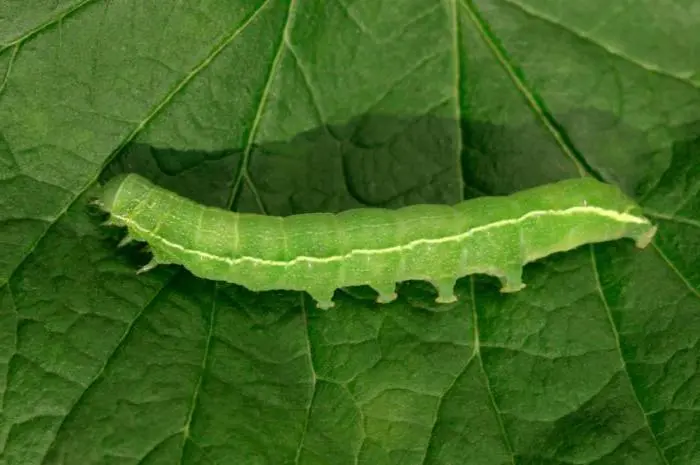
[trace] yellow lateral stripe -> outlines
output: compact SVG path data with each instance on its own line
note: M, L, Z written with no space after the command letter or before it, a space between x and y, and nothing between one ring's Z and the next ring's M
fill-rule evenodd
M592 206L576 206L562 210L538 210L529 212L518 218L502 220L473 228L459 234L433 239L418 239L403 245L379 249L357 249L343 255L324 257L299 256L289 261L281 261L269 260L246 256L233 259L186 248L168 240L139 225L127 217L114 214L113 216L122 221L128 226L152 237L169 247L188 254L196 255L202 258L223 262L234 265L247 261L262 265L279 266L291 266L301 262L320 263L326 263L343 260L354 255L374 255L390 253L412 248L422 244L439 244L449 242L457 242L479 232L508 225L514 225L533 217L554 215L555 216L567 216L579 213L586 213L609 218L621 223L652 224L645 218Z

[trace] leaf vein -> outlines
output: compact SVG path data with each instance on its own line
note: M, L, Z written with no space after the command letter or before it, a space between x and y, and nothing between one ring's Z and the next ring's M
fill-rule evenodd
M474 335L474 352L473 357L477 359L479 364L480 370L484 378L485 386L491 406L494 412L498 426L506 448L510 456L512 465L516 465L516 454L507 432L503 418L503 415L496 401L488 374L483 363L483 359L480 354L480 345L479 324L475 290L475 281L473 277L470 278L470 290L472 311L473 315Z
M613 56L644 70L664 77L673 79L696 90L700 90L700 85L688 79L681 76L665 70L652 63L646 63L625 54L621 51L594 39L593 37L557 22L554 18L549 17L545 14L532 8L512 0L502 0L506 3L518 9L528 16L559 27L580 39L586 42L596 46Z
M39 463L44 464L56 442L67 420L75 411L90 390L103 376L109 364L124 345L132 332L136 324L150 307L154 304L162 293L174 279L174 274L153 296L133 318L126 327L119 340L96 373L79 394L67 410L56 430L51 441Z
M287 12L284 25L281 32L274 58L270 66L260 98L258 102L257 108L245 146L239 167L238 175L227 203L228 210L232 207L240 191L243 180L247 183L253 192L260 209L264 212L265 209L258 192L249 176L248 167L254 141L258 131L258 128L263 116L263 111L267 101L273 79L282 55L283 46L285 37L290 24L291 14L295 4L295 0L291 0Z
M696 289L690 282L672 262L661 249L653 240L652 245L657 252L666 263L671 269L680 279L687 287L690 291L693 294L700 299L700 290Z
M19 44L14 45L14 49L10 58L1 83L0 84L0 96L2 95L9 79L10 74L12 68L20 49L21 44L17 43ZM2 52L0 49L0 55Z
M440 50L423 57L422 57L405 70L406 71L388 84L385 91L365 107L363 114L370 114L375 108L380 106L384 100L390 97L396 88L410 77L422 67L429 66L433 61L441 59L442 54ZM428 108L432 108L434 104L429 104Z
M317 115L319 126L322 126L324 122L328 121L325 114L313 89L309 75L293 45L291 40L286 34L285 39L285 44L290 53L293 58L301 76ZM331 137L335 138L331 131L326 131Z
M7 287L8 297L12 311L15 317L14 346L11 353L7 354L8 356L6 368L5 379L4 385L0 387L0 417L2 417L2 413L5 409L5 398L7 391L9 377L10 361L17 353L17 319L18 315L14 296L9 282L5 284Z
M463 8L474 25L482 38L522 96L533 113L541 122L554 139L564 155L571 160L580 175L584 176L588 173L594 173L594 171L580 154L566 135L563 129L557 123L542 101L538 98L522 76L516 71L516 67L507 56L504 49L496 43L485 21L481 18L471 0L460 0Z
M458 0L452 0L450 13L452 21L453 47L454 84L455 94L453 103L455 107L455 123L458 129L461 129L462 114L464 97L462 94L462 88L461 84L463 78L462 74L461 41L461 24L458 5ZM464 176L462 164L463 138L460 130L460 136L455 147L455 172L458 178L457 183L460 199L464 201Z
M230 42L234 40L254 19L270 0L266 0L263 4L248 17L241 25L241 26L219 43L207 57L190 71L153 109L117 146L107 158L102 165L102 167L107 166L111 161L128 143L132 141L141 130L171 101L173 97L216 58ZM100 169L93 177L75 196L72 201L66 203L66 204L51 221L42 234L37 237L30 246L24 256L17 264L7 279L8 283L16 271L27 259L34 251L39 244L58 221L98 179L101 171Z
M428 456L438 422L440 419L440 412L445 398L453 388L459 379L467 370L475 358L476 353L473 352L466 362L464 367L455 377L445 390L444 394L440 398L438 402L433 420L433 424L430 431L428 443L425 449L425 452L421 461L421 465L427 465Z
M216 302L219 286L216 282L213 287L212 304L207 334L198 378L193 390L191 399L191 403L186 420L182 428L182 441L180 455L179 464L184 464L185 456L185 450L187 443L190 438L190 429L195 413L196 408L198 404L199 396L204 377L206 373L209 362L209 357L214 328L216 317Z
M77 12L88 5L98 0L84 0L68 8L54 17L49 19L45 22L34 28L22 35L12 40L4 46L0 45L0 53L11 47L22 43L55 24L60 22L67 17Z
M308 430L313 406L317 391L318 378L313 363L313 359L312 346L309 333L308 310L304 302L303 292L300 295L300 302L302 310L306 341L308 352L309 368L312 379L312 385L310 399L302 432L297 449L294 464L299 464L299 462Z
M644 211L647 216L658 219L692 226L700 228L700 221L694 219L676 215L670 214L670 215L644 208Z
M657 437L649 422L648 416L639 397L628 371L627 364L621 346L621 342L619 332L603 289L599 273L593 245L589 249L597 289L613 334L616 348L621 365L621 368L627 380L635 402L639 409L643 419L644 424L643 426L649 433L657 451L664 464L671 465L664 454Z

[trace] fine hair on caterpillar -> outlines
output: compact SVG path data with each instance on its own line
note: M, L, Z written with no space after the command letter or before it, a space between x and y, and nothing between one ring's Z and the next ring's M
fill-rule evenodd
M523 289L522 270L524 265L552 254L573 249L585 244L629 238L640 248L647 247L657 228L641 214L641 208L616 187L590 178L570 179L521 191L508 196L487 196L461 202L455 205L412 205L397 209L363 208L336 213L313 213L282 217L233 212L200 204L155 185L138 174L124 174L111 179L104 187L96 203L111 216L107 223L127 228L126 242L133 240L147 242L153 254L152 261L141 270L146 271L160 264L180 264L201 278L240 284L255 292L278 289L306 291L323 310L332 307L334 290L347 286L368 285L376 291L378 303L387 303L396 299L396 283L409 280L424 280L433 284L438 294L436 303L456 302L453 288L458 278L472 274L487 274L500 279L502 292L515 292Z

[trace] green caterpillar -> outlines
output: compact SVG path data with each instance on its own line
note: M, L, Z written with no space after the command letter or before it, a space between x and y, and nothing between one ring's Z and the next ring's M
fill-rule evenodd
M238 213L201 205L155 185L137 174L119 175L107 183L96 203L111 215L107 223L129 228L124 242L135 240L148 242L153 254L153 260L140 271L146 271L160 264L181 264L198 277L243 285L253 291L284 289L308 292L321 309L331 308L335 289L346 286L369 285L378 293L377 302L386 303L396 299L395 284L409 279L430 281L438 291L437 303L450 303L456 300L453 290L456 280L465 275L481 273L499 277L502 292L514 292L523 288L522 269L525 264L557 252L570 250L585 244L625 238L635 239L638 248L647 247L657 228L642 216L640 207L615 187L589 178L571 179L522 191L509 196L476 198L453 205L412 205L395 210L376 208L353 209L336 214L326 213L305 214L283 217Z

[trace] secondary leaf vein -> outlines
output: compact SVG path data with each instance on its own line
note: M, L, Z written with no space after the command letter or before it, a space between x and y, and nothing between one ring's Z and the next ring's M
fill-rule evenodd
M680 271L664 253L661 249L656 243L652 242L652 245L657 252L672 270L695 296L700 298L700 290L696 289L690 282Z
M677 223L682 224L693 226L700 229L700 221L696 220L697 219L688 218L671 214L666 214L658 212L645 208L644 211L646 215L650 217L668 221Z
M104 167L149 123L172 99L183 88L196 76L212 62L225 48L229 44L251 23L271 0L267 0L243 22L239 28L234 31L217 45L207 57L190 71L152 110L122 141L112 152L102 165ZM23 258L19 261L7 280L9 282L16 271L27 259L34 251L38 245L58 221L98 179L100 172L99 170L95 175L77 194L72 201L68 202L49 223L41 235L38 236L30 246Z
M11 41L0 48L0 53L9 48L15 45L18 45L38 34L52 25L60 22L68 16L77 12L86 6L97 1L98 0L84 0L81 2L77 3L56 16L43 23Z
M311 342L309 332L308 311L304 303L304 299L303 294L300 294L300 303L302 310L308 354L309 364L309 368L312 379L312 390L301 437L298 446L295 458L294 463L298 464L300 459L309 425L313 406L317 390L317 382L318 384L317 374L313 364L313 355Z
M10 73L19 51L21 45L19 43L15 45L8 63L2 82L0 82L0 96L2 95L9 79ZM2 52L0 50L0 55Z
M264 87L259 100L256 111L246 143L239 168L238 178L236 180L230 197L227 203L228 209L231 208L240 192L242 181L246 181L256 197L258 204L262 211L266 211L249 175L248 168L250 156L259 125L262 119L263 111L266 104L272 81L278 66L282 52L284 40L290 23L291 13L296 0L291 0L288 8L284 26L281 32L275 55L266 78Z
M644 70L658 75L676 80L696 90L700 90L700 86L692 81L681 76L665 70L653 63L646 63L625 54L621 50L616 50L610 46L596 40L592 37L584 34L584 33L563 25L554 19L539 11L537 11L527 6L512 0L502 0L506 3L518 9L527 15L552 25L559 27L584 41L600 48L609 54Z
M48 456L55 444L67 420L74 412L89 391L103 376L107 367L114 357L124 345L132 332L136 324L149 308L155 303L158 298L173 280L176 275L173 275L153 296L133 318L126 327L119 340L96 373L88 383L70 406L63 417L55 432L52 440L39 463L44 464Z
M533 90L529 88L524 79L518 73L503 49L496 43L488 29L486 23L479 15L471 0L460 0L463 8L486 44L523 97L535 116L540 120L551 135L566 157L572 161L580 175L583 176L594 171L577 151L571 142L565 135L563 131L555 122L549 111L545 107L544 103L537 99Z
M627 369L627 364L622 351L619 333L602 286L594 251L594 247L590 246L589 248L597 289L612 331L622 370L626 378L635 401L639 409L643 419L645 428L649 433L657 451L664 464L671 465L666 458L655 434L651 426L647 415Z
M0 387L0 418L5 408L5 399L9 377L10 360L17 354L17 309L12 289L9 282L5 284L7 287L8 297L12 311L15 317L14 346L11 353L8 353L8 359L6 367L5 380L4 385Z
M481 356L480 345L479 324L475 293L475 281L473 277L470 278L470 287L471 303L473 315L474 333L474 356L478 361L481 373L483 374L486 389L491 406L495 414L497 423L503 439L505 447L510 455L512 464L516 465L515 452L507 432L503 419L503 415L496 401L487 371L486 370Z
M190 438L190 429L198 403L199 395L204 377L207 371L209 356L214 329L214 325L216 317L216 302L219 285L215 282L212 298L212 305L205 345L199 375L192 394L191 403L185 423L182 429L182 440L179 463L184 465L185 457L185 450L187 443Z
M462 81L461 40L461 23L459 15L458 0L452 0L450 13L452 21L453 47L454 87L455 92L454 99L455 123L458 129L461 130L462 111L464 98L461 85ZM457 183L459 187L459 195L460 199L464 200L464 178L462 164L463 139L461 133L455 146L455 172L458 178Z

